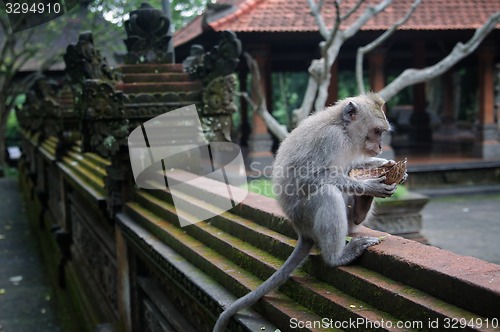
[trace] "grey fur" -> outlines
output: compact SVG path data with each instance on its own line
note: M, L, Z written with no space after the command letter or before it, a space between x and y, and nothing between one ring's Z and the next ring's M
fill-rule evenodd
M340 101L334 106L310 116L288 135L279 148L273 167L273 180L278 202L291 221L299 236L299 241L292 254L281 268L259 287L238 300L221 314L213 331L222 332L232 316L238 311L255 303L268 292L282 284L292 272L306 257L314 243L320 248L325 263L333 267L352 263L367 247L380 243L376 237L358 237L345 244L345 237L370 214L373 197L388 197L394 193L396 186L383 184L383 178L358 181L347 176L349 170L354 168L379 166L392 161L374 157L381 152L381 133L389 129L389 125L382 109L383 101L378 95L371 93Z

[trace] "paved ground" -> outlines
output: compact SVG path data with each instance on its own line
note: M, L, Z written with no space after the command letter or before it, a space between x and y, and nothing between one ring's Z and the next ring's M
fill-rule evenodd
M499 243L500 229L500 194L475 195L432 198L428 205L423 210L423 227L422 234L428 239L431 244L458 254L476 257L493 263L500 264L500 247Z
M16 179L10 178L0 178L0 332L56 332L60 330L54 307L54 302L52 293L36 240L31 232L24 213L25 209L18 191Z

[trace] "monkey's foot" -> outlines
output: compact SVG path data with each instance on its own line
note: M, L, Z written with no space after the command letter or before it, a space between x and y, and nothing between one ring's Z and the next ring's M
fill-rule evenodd
M375 237L370 237L366 236L364 237L357 237L352 239L350 243L352 243L352 246L356 248L361 251L365 250L367 248L380 243L381 242L379 238Z

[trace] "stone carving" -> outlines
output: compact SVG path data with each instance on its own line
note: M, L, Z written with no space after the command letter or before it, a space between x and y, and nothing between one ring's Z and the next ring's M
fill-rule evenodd
M203 90L203 108L201 112L202 116L202 124L205 135L209 141L231 141L231 125L232 121L231 114L237 111L233 98L235 91L236 83L233 75L220 77L210 82Z
M87 223L80 208L72 204L71 209L72 231L74 248L78 254L78 257L86 263L89 272L95 280L95 283L100 286L99 290L104 296L114 310L117 311L117 287L116 264L98 237L96 237L95 231Z
M234 96L236 84L233 74L239 62L239 58L241 54L241 43L234 33L229 31L223 31L220 43L209 52L204 53L204 48L200 45L193 45L191 49L191 54L183 63L185 71L189 73L191 78L200 80L204 83L202 98L203 106L201 112L203 130L208 140L213 141L232 141L230 136L232 120L231 116L237 109L234 103Z
M163 12L154 8L149 3L143 3L139 9L135 10L130 13L130 19L125 22L125 26L127 37L124 41L128 51L126 58L126 63L130 64L149 63L163 63L172 62L173 55L169 50L169 44L171 39L170 32L170 21Z
M213 47L211 51L204 53L204 48L200 45L193 45L191 48L191 54L183 63L185 71L189 73L192 79L200 79L206 84L218 77L230 75L234 72L238 64L242 49L240 40L237 38L236 34L230 31L224 31L221 35L221 40L218 45Z
M121 225L121 230L133 245L140 249L137 252L137 258L142 262L149 275L156 279L172 303L184 313L184 315L195 328L198 332L205 330L207 321L211 319L210 316L215 316L220 314L220 308L214 299L210 296L194 282L192 278L186 278L182 271L165 256L160 254L155 248L149 245L140 238L130 229L127 226ZM187 294L193 294L197 300L195 305L189 298L184 295ZM175 285L182 285L183 290L179 293L179 288ZM205 307L206 310L200 309Z
M110 69L105 58L101 56L100 50L95 49L92 32L84 32L79 35L78 43L68 45L64 58L66 66L65 70L70 80L76 99L80 96L83 83L86 79L96 79L112 81L115 78Z
M129 132L128 127L128 120L125 116L124 111L123 101L125 97L122 93L116 92L112 86L106 82L98 80L86 80L84 87L81 106L83 115L82 130L84 134L82 138L82 147L84 151L94 151L104 157L108 157L119 151L120 147L126 145L127 136Z
M23 129L33 132L40 132L41 138L47 135L51 128L50 124L45 123L45 120L49 117L54 117L58 107L57 98L57 88L56 83L41 75L34 80L26 94L26 100L22 108L17 109L16 112L19 122Z

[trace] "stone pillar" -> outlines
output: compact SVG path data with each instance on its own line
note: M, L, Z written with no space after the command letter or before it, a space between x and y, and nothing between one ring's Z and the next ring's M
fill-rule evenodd
M500 158L499 128L495 122L494 109L494 65L495 49L492 47L484 47L478 51L479 79L479 109L478 118L477 139L474 146L474 156L486 159L496 158Z
M409 136L410 144L421 149L426 150L430 149L430 147L432 140L432 132L430 126L430 117L426 110L426 98L425 83L421 83L413 86L413 112L410 118L410 127ZM413 45L414 60L413 64L415 68L425 68L425 43L422 41L416 41Z
M338 56L331 68L331 76L330 83L328 89L328 97L326 102L326 106L329 106L334 104L338 99Z

